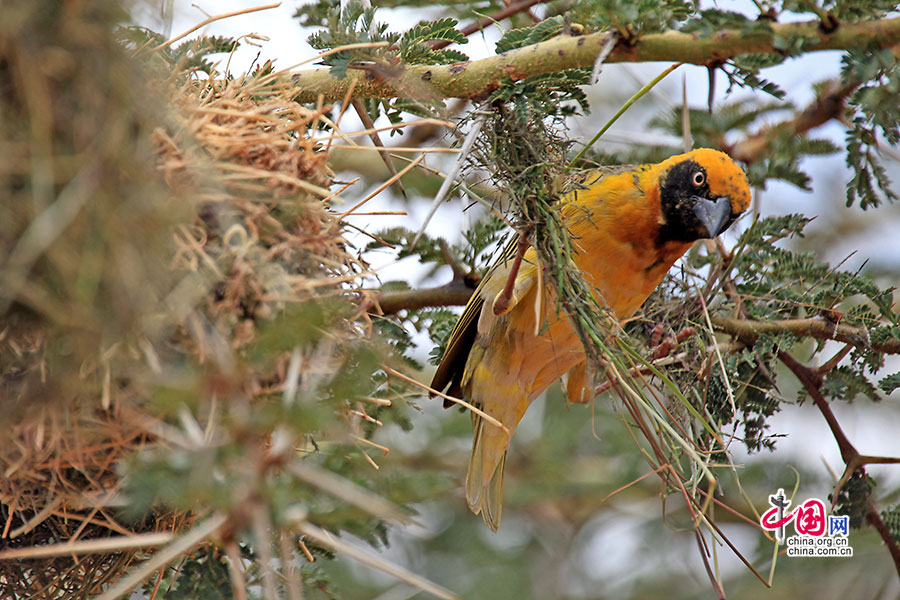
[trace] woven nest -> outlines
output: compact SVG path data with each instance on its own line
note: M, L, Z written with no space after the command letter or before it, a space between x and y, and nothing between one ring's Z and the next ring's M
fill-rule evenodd
M139 532L178 530L191 520L190 515L158 511L134 523L120 514L121 462L141 448L165 443L145 411L165 367L196 374L200 388L242 387L251 398L278 376L288 358L276 362L275 373L228 374L228 356L252 342L260 325L292 303L345 293L363 267L346 252L336 220L327 210L331 180L325 154L307 135L307 125L321 115L295 104L276 76L258 76L217 86L184 77L160 80L115 41L111 27L123 17L105 3L62 2L47 10L37 2L4 9L6 19L18 26L0 31L0 147L0 185L5 199L0 215L0 409L13 424L0 431L0 567L0 596L30 598L90 597L119 575L138 556L130 549L41 559L34 551L45 545L93 540Z

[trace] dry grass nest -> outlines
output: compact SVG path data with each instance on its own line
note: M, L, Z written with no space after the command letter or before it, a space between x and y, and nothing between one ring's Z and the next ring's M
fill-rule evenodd
M336 219L329 211L331 176L324 151L307 133L321 113L296 104L278 76L261 72L247 79L213 84L181 75L160 79L118 44L109 25L121 16L113 10L63 2L54 15L36 8L16 8L17 31L4 30L0 53L0 141L5 158L0 167L4 201L0 214L0 404L8 420L0 436L0 596L33 598L90 597L121 573L142 551L125 549L43 557L40 548L65 542L78 544L111 536L180 529L192 521L190 514L161 510L136 522L120 516L122 480L119 463L139 449L168 442L160 434L160 420L146 410L161 379L190 372L198 388L223 397L239 392L252 399L282 381L287 355L269 372L234 370L233 357L254 340L259 326L293 303L351 293L363 266L347 253ZM337 335L360 335L350 322Z

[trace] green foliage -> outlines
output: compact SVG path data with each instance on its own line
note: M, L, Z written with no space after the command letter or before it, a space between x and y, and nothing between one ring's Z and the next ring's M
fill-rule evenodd
M445 309L440 309L431 312L432 318L428 330L429 336L433 344L433 348L429 351L428 362L433 365L438 365L445 351L447 342L454 326L458 318L457 314Z
M533 76L517 82L506 82L493 92L488 102L511 104L517 121L523 122L530 118L547 118L561 116L569 116L575 114L574 107L561 104L568 101L575 101L583 113L590 112L586 95L579 86L589 83L590 69L573 69L539 76ZM498 42L495 49L498 54L547 40L564 32L567 22L560 16L555 16L526 28L508 30Z
M792 235L800 235L810 219L796 214L762 219L742 235L739 244L741 252L734 260L734 267L740 274L736 285L742 296L751 300L746 306L751 316L758 319L795 318L820 315L828 319L832 309L843 306L852 307L846 303L858 295L862 296L885 318L896 319L886 302L891 290L882 290L864 276L836 270L816 258L813 253L788 250L774 244ZM857 310L846 312L843 321L857 325L871 326L871 318Z
M805 172L801 170L800 163L805 157L834 154L840 150L834 143L826 139L811 138L807 135L800 136L783 133L768 137L765 151L761 157L747 167L746 171L750 184L765 189L768 180L782 180L792 184L803 190L812 191L810 178Z
M494 51L499 54L515 49L545 41L553 37L560 35L564 31L565 21L562 16L555 16L544 20L530 27L507 30L497 43Z
M454 49L435 49L429 42L444 41L460 44L467 43L467 38L455 28L458 23L455 19L447 17L428 22L424 21L402 34L388 31L389 24L375 22L376 8L365 6L357 0L352 0L344 6L324 2L305 12L301 9L298 13L310 19L326 15L323 25L325 29L311 35L307 41L313 48L328 50L352 44L381 44L372 47L343 50L323 58L323 63L330 66L332 75L343 79L354 65L389 72L397 68L398 63L409 65L422 64L447 64L469 60L466 55ZM402 121L402 112L424 117L440 117L445 106L441 100L424 101L407 98L369 98L362 100L369 115L374 121L383 113L395 124Z
M826 376L821 390L827 399L851 402L859 395L863 395L874 402L879 402L882 398L877 389L865 375L862 369L847 365L843 365L833 368Z
M573 69L551 74L529 77L519 81L501 85L490 97L491 102L509 103L519 123L531 118L562 117L571 116L577 113L576 107L563 103L570 101L574 101L582 113L589 113L589 107L586 95L580 86L589 82L590 72L586 69Z
M894 505L885 509L880 513L881 517L891 536L896 542L900 542L900 504L894 504Z
M407 355L412 343L406 330L395 322L374 317L372 338L344 342L336 333L350 327L355 307L333 300L296 304L262 326L253 344L243 354L241 368L260 373L276 372L279 359L292 351L300 353L302 368L294 402L285 402L280 388L258 394L251 410L240 395L230 399L221 422L229 426L218 429L215 444L196 446L188 443L145 451L123 466L129 503L127 517L134 520L156 507L191 511L199 508L228 511L248 503L250 494L265 501L275 523L279 525L293 506L302 505L312 523L334 532L348 532L377 547L388 544L386 523L372 514L346 502L343 498L298 480L284 469L262 472L248 466L271 446L274 431L296 441L296 460L325 469L398 504L415 503L431 496L439 482L425 474L395 473L391 478L379 477L364 455L368 447L353 440L369 440L383 424L395 423L405 431L413 426L406 412L409 385L395 381L388 382L382 364L421 366ZM231 589L221 556L214 554L193 556L175 580L168 597L221 597L228 594L213 595L212 589ZM158 395L163 414L184 419L187 406L199 411L210 409L195 399L204 395L189 381L178 381ZM306 585L330 589L317 570L303 570ZM363 403L368 417L353 424L348 411L359 411ZM328 558L330 553L309 543L310 550ZM388 400L390 405L366 402L371 398Z
M781 348L775 340L762 340L768 349L746 349L742 353L725 358L725 369L730 383L726 384L718 367L712 372L708 389L706 393L705 408L719 428L730 424L737 419L743 424L743 435L742 439L749 452L756 452L762 449L775 450L775 436L767 434L768 427L767 419L780 410L780 400L774 393L772 381L765 376L760 364L771 366L775 358L774 352ZM733 405L726 386L731 384L733 390ZM678 379L685 384L689 384L688 377ZM792 345L792 340L786 346ZM702 410L704 406L697 406ZM735 415L735 408L739 414Z
M882 18L890 12L896 10L896 2L893 0L824 0L821 7L832 15L840 22L857 22L865 20L872 20Z
M406 64L446 64L469 60L466 55L456 50L434 49L428 42L443 41L460 44L467 44L467 38L455 28L458 23L455 19L447 17L428 22L424 20L403 34L388 32L388 24L375 22L375 8L365 6L357 0L350 0L343 9L337 4L328 9L325 29L310 36L308 42L314 48L326 50L352 44L381 43L386 46L341 51L324 58L324 64L331 65L333 76L343 78L353 62L373 62L386 65L399 61Z
M430 266L426 276L433 276L440 267L449 265L448 258L452 258L456 265L467 272L467 282L474 288L481 275L493 261L498 244L506 233L505 223L492 212L463 233L463 243L448 245L442 240L435 239L423 233L414 249L410 249L411 242L415 235L411 230L401 227L392 228L378 232L379 239L396 247L398 259L416 256L421 264ZM427 331L434 345L429 352L428 363L437 364L443 354L446 342L458 316L449 310L441 308L406 311L403 321L417 331ZM381 332L387 337L401 339L395 345L398 355L412 349L412 342L406 329L392 319L375 319L376 323L387 328ZM406 282L385 282L381 287L383 293L410 288ZM382 242L371 242L366 250L376 250L383 246Z
M455 28L458 23L455 19L449 17L429 22L421 22L401 36L398 45L400 59L409 64L445 64L468 60L467 56L460 52L452 50L434 50L427 42L441 40L453 43L464 44L468 42L467 38Z
M771 23L764 19L752 19L741 13L718 9L708 9L700 11L683 25L680 30L686 33L698 33L702 36L707 37L718 34L723 30L735 30L745 35L749 34L768 33L772 31Z
M157 52L155 56L162 59L169 70L183 72L196 71L204 73L208 76L212 76L215 71L215 66L209 57L215 54L229 54L239 47L239 43L233 38L222 36L203 36L195 40L191 39L176 46L168 46ZM123 26L116 31L117 40L132 51L159 46L166 42L165 38L161 35L143 27L135 26Z
M307 2L300 5L294 12L293 17L298 20L300 26L305 28L312 27L319 27L324 28L328 27L331 16L335 8L340 9L340 0L320 0L316 2Z
M894 373L884 377L878 382L878 386L884 394L888 395L894 392L898 388L900 388L900 373Z
M849 52L843 59L842 76L849 81L863 83L850 97L848 103L855 114L847 133L847 164L854 172L854 176L847 185L847 206L852 205L858 200L862 208L876 207L885 200L892 201L898 199L898 195L891 187L891 181L877 155L877 149L882 140L893 147L900 141L900 105L895 101L900 89L900 70L896 59L890 50L859 51Z
M381 241L370 242L365 249L371 251L383 248L382 241L396 247L398 260L413 256L418 258L420 263L430 265L431 269L425 274L431 277L440 266L449 266L450 258L466 270L473 274L483 270L492 263L493 255L492 249L496 248L497 244L506 234L505 223L495 215L491 214L477 222L463 234L463 242L449 245L442 239L433 238L426 234L422 235L412 250L411 244L416 232L404 227L395 227L377 232L377 236Z
M328 50L351 44L374 43L395 44L401 35L387 32L388 24L375 22L375 8L365 6L360 0L351 0L342 8L339 2L328 8L326 29L309 36L308 42L311 47L322 50ZM360 49L340 51L323 58L323 63L330 66L332 74L339 78L345 77L352 61L384 61L388 52L382 47Z
M162 600L213 600L232 596L232 587L227 558L223 552L213 546L201 546L186 557L179 569L170 566L166 572L156 597ZM143 593L149 597L153 593L154 583L148 583L143 586ZM249 556L249 550L243 545L241 550Z
M780 100L786 95L777 85L760 77L759 73L761 69L780 64L786 56L802 51L803 40L794 40L780 40L783 52L783 56L767 54L746 54L737 56L719 65L716 73L720 71L727 77L729 94L735 87L762 91ZM764 19L751 19L740 13L716 9L702 10L680 28L682 32L689 33L697 33L705 37L713 36L726 29L733 30L744 36L749 36L772 33L771 21Z
M584 25L590 31L616 30L624 39L629 40L641 35L664 31L687 19L692 11L691 3L680 0L583 0L574 4L568 14L574 22Z
M758 90L766 93L780 100L785 98L785 92L777 85L760 77L759 72L760 67L756 66L758 62L751 59L735 60L728 61L719 68L726 76L728 81L728 94L732 91L735 86L740 88Z
M859 529L864 523L869 510L869 502L876 486L875 480L860 470L856 470L841 489L835 502L830 493L828 498L832 501L835 507L833 514L849 516L850 528Z

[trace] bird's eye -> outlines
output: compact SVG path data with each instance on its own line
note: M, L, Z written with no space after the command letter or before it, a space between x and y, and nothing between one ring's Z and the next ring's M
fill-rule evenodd
M693 174L692 181L693 185L697 187L702 186L705 182L705 173L697 171Z

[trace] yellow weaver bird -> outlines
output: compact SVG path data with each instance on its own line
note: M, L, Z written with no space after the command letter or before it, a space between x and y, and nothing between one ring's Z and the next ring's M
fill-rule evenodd
M484 277L451 333L444 354L430 387L455 397L464 397L509 429L509 434L473 413L474 438L466 481L466 496L470 509L496 531L501 519L502 482L509 440L531 402L563 375L568 373L566 391L571 402L587 402L592 396L583 345L567 318L556 311L557 304L548 286L542 283L542 269L533 247L524 252L511 294L502 294L513 268L516 243L512 243ZM700 149L653 164L607 168L590 172L579 187L563 197L558 208L572 240L573 260L593 289L598 301L621 319L630 318L661 281L669 269L698 239L713 238L725 230L750 204L751 194L745 173L729 156L714 149Z

